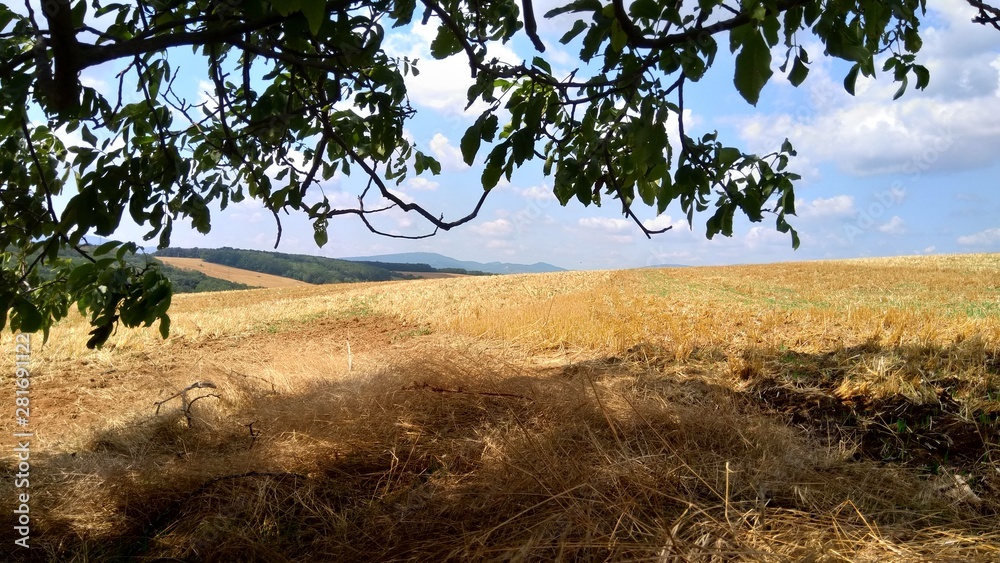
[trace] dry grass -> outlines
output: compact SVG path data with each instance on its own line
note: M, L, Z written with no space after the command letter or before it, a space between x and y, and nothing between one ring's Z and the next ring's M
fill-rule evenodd
M443 272L430 272L408 271L396 270L397 273L424 279L440 279L444 278L467 277L469 274L463 274Z
M35 556L53 561L158 560L213 561L653 560L658 561L996 561L1000 555L1000 479L997 420L1000 409L1000 255L711 268L570 273L397 282L177 296L172 337L164 343L150 330L122 331L100 352L85 352L86 328L79 320L64 322L34 354L32 477ZM153 404L200 379L214 382L213 394L192 404L190 426L177 398L156 414ZM0 507L7 512L13 489L4 479ZM4 419L0 431L9 436L13 423Z

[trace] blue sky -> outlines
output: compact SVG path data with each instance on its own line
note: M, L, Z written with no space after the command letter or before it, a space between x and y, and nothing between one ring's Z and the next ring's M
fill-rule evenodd
M280 251L338 257L428 250L471 261L547 262L571 269L624 268L668 263L698 265L940 253L1000 252L1000 45L1000 32L971 23L972 11L963 0L930 0L919 61L931 70L931 85L924 93L910 89L902 99L892 102L896 86L887 76L875 81L860 78L854 98L841 85L848 66L822 59L819 43L805 43L813 62L808 80L795 89L776 70L756 109L742 100L732 86L732 61L724 51L702 82L686 91L688 134L718 131L723 142L761 153L773 152L787 136L799 152L790 167L804 176L797 186L799 216L790 220L802 236L802 246L793 253L789 237L774 231L773 221L757 224L739 223L733 238L705 239L703 217L696 217L693 231L675 208L656 218L654 209L639 209L639 216L650 226L674 225L674 229L648 241L612 200L603 207L560 206L551 193L551 183L534 164L524 167L490 196L477 221L419 242L373 236L357 219L347 218L331 221L329 243L320 250L313 241L311 225L301 217L284 217ZM449 219L471 210L480 193L479 166L466 167L458 151L459 139L477 113L463 114L469 71L461 57L433 62L428 49L436 26L396 30L386 37L389 52L419 58L420 77L408 81L411 100L419 115L407 130L419 147L442 161L443 174L404 181L399 192ZM276 231L272 216L254 202L244 202L213 214L213 232L205 237L184 225L175 225L172 246L273 248ZM572 21L540 22L548 59L567 72L575 67L575 52L555 42ZM373 220L383 229L408 235L427 231L417 215L390 212ZM331 199L350 205L364 186L361 177L339 178L323 185ZM515 63L536 54L527 40L494 49L501 58ZM99 88L115 83L112 70L88 69L83 80ZM209 87L206 76L187 72L189 83L178 85L196 97ZM144 229L124 224L117 237L140 242ZM543 14L553 2L536 0L536 11Z

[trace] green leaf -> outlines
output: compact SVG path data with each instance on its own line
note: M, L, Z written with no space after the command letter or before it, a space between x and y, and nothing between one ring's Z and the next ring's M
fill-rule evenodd
M901 81L900 86L893 96L893 100L897 100L904 94L908 84L908 79L905 75Z
M662 3L655 0L635 0L629 7L629 13L634 18L643 18L655 20L659 18L663 10Z
M81 135L84 141L93 147L96 147L97 139L96 135L91 132L87 126L83 126L81 130Z
M759 99L760 92L773 73L770 68L771 59L770 50L764 38L758 33L753 33L746 39L740 52L736 57L734 83L738 91L747 102L755 106Z
M414 0L395 0L391 15L397 21L393 24L393 28L404 26L411 22L416 3Z
M163 339L166 339L169 335L170 328L171 324L171 319L167 314L163 314L160 319L159 328L159 333Z
M729 167L739 159L742 153L739 149L731 147L726 147L719 150L718 157L720 164L724 167Z
M317 226L314 231L314 240L319 247L323 247L328 241L328 233L326 228Z
M438 34L432 42L430 47L432 56L436 59L444 59L461 51L462 47L459 40L451 30L446 25L441 25L438 30Z
M301 10L308 23L310 31L313 36L317 36L322 26L326 19L326 0L300 0Z
M551 74L552 71L551 66L546 60L540 57L535 56L532 61L532 66L543 70L547 73Z
M594 12L602 10L602 3L598 0L578 0L551 10L543 15L548 19L564 13L577 12Z
M809 69L799 57L795 57L791 71L788 76L789 81L793 86L797 87L803 83L809 73Z
M922 41L916 28L910 27L905 30L904 34L904 46L906 50L914 54L922 48Z
M45 318L34 304L26 300L20 300L15 307L15 311L17 315L18 325L18 331L31 333L36 332L41 329Z
M293 13L301 10L301 0L271 0L272 7L282 16L287 16Z
M919 65L913 65L913 71L917 78L916 89L924 89L928 86L930 78L930 74L927 68L923 66Z
M628 38L617 19L612 21L611 30L611 46L614 51L622 51L627 44Z
M855 93L855 87L859 71L860 71L860 64L854 64L851 69L846 76L844 80L844 87L847 92L853 96Z
M83 1L79 1L71 8L71 15L74 27L82 27L86 18L87 6L87 2Z
M779 32L781 25L776 13L767 17L761 22L761 27L766 41L769 46L775 46L779 41Z
M11 11L4 5L0 5L0 31L4 30L10 22L14 20L15 14ZM0 329L2 329L1 325Z
M503 171L503 167L506 160L506 155L509 144L507 141L493 148L488 158L482 174L482 185L485 190L489 190L496 186Z
M559 40L560 43L565 45L570 42L587 28L588 24L581 20L576 20L571 29L562 36Z
M472 165L481 145L482 135L482 124L483 117L481 116L474 124L467 129L460 142L460 147L464 162L468 165Z
M121 243L117 241L108 241L101 245L96 248L92 253L96 256L100 256L106 254L121 245Z

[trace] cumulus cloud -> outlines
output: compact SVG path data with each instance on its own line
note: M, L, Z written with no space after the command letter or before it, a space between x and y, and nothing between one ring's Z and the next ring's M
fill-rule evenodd
M664 214L643 222L643 224L647 229L655 231L657 230L673 228L687 228L688 224L685 219L673 220L670 215Z
M957 239L958 243L964 246L990 246L1000 244L1000 228L991 228L972 235L962 236Z
M755 250L765 246L780 246L790 245L789 236L779 232L772 228L760 226L753 226L747 233L743 239L744 246L751 250Z
M422 177L412 177L403 182L402 186L405 191L413 190L416 191L432 191L436 190L441 186L438 182Z
M466 113L468 88L474 83L466 57L461 53L443 60L435 60L430 54L430 45L436 36L438 28L437 21L434 17L429 25L414 24L408 29L388 33L384 45L389 56L407 57L412 61L419 58L417 65L419 75L405 77L409 97L415 104L433 109L448 116L455 117L466 115L471 118L479 114L485 108L474 106ZM522 60L509 46L490 43L486 57L517 64Z
M599 217L587 217L578 220L578 224L583 228L598 230L610 233L619 233L631 228L632 224L628 221L624 219Z
M906 225L904 220L898 216L893 216L889 221L878 226L877 229L884 234L897 235L905 234L906 230Z
M796 216L803 218L836 218L853 217L857 212L854 197L847 195L839 195L828 198L818 198L809 202L800 199L796 201Z
M497 237L507 236L513 233L514 227L510 221L504 218L494 220L477 224L468 227L471 231L482 236Z
M925 42L917 61L930 68L931 86L922 92L914 90L912 82L903 99L892 101L897 86L886 73L880 73L877 80L859 79L856 97L849 96L831 73L829 61L818 61L812 65L810 75L804 86L811 95L811 103L793 113L758 115L741 120L741 137L755 147L772 151L787 135L807 163L832 162L843 172L859 176L894 173L915 174L933 170L950 170L980 167L993 162L996 147L1000 142L1000 113L994 111L1000 91L1000 38L997 32L968 22L976 11L960 0L944 0L928 7L935 14L928 20L934 24L921 31ZM810 52L820 52L822 48L812 47Z
M539 186L534 186L520 190L521 196L528 200L537 201L554 201L557 199L554 194L551 187L544 184Z
M429 147L432 154L442 165L443 169L454 170L463 170L468 168L463 159L460 149L452 145L449 139L441 133L436 133L430 142Z

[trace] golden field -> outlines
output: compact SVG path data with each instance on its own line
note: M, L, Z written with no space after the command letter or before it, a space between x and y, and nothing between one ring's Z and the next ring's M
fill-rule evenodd
M79 318L57 325L44 346L39 335L32 340L31 430L32 554L35 560L68 561L834 561L998 561L1000 554L1000 255L962 255L724 267L561 273L264 289L173 297L171 338L161 341L155 329L119 330L101 351L86 350L89 327ZM16 459L5 439L0 510L12 514ZM3 373L14 373L13 336L3 334ZM4 437L17 431L9 414L0 423ZM7 552L11 527L0 530ZM13 412L13 384L4 391Z
M199 258L167 257L158 256L157 259L169 265L182 269L198 271L209 276L237 283L242 283L254 287L266 288L285 287L306 287L312 284L290 278L278 276L207 262Z

